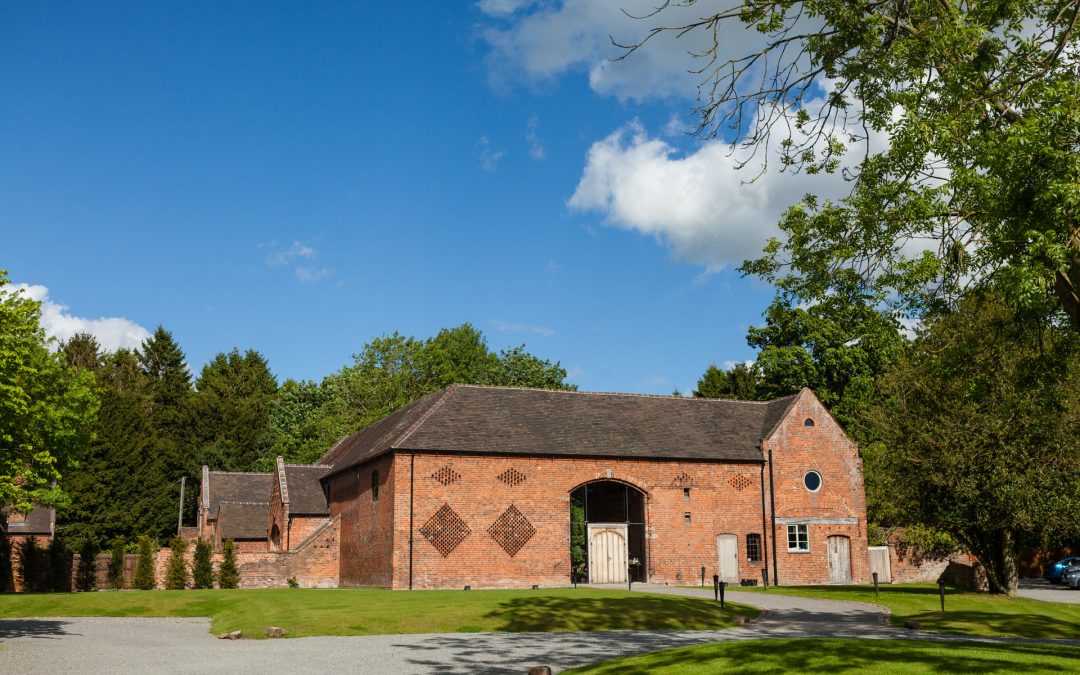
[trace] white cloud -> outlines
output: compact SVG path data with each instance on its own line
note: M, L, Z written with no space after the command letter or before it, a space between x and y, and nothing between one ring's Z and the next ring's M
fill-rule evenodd
M506 155L504 151L493 148L489 140L486 136L481 136L475 146L476 155L480 162L482 168L489 172L493 172L497 170L497 166L500 159Z
M478 0L477 5L481 12L490 16L501 17L507 17L528 6L535 4L536 0Z
M27 296L41 304L41 324L48 336L63 341L68 340L77 333L91 333L106 351L114 351L119 348L137 348L150 336L150 332L140 325L128 319L119 317L103 317L91 319L68 314L69 306L50 300L48 288L42 285L20 284L12 284L16 291Z
M610 225L656 237L668 245L679 259L705 266L711 273L759 255L768 237L779 234L777 223L782 212L808 192L829 199L845 195L850 186L836 174L809 175L769 170L752 182L745 182L756 176L753 166L738 170L738 155L732 155L730 145L716 140L704 143L691 153L681 153L661 138L651 137L636 120L593 144L588 152L582 176L568 204L573 210L599 212Z
M546 151L542 141L537 132L539 125L539 120L538 116L534 114L528 119L526 130L526 142L528 146L529 156L534 160L543 160L546 155Z
M334 269L329 267L313 266L300 266L295 268L294 272L296 279L303 283L316 283L330 276L334 273Z
M265 259L267 265L272 266L282 266L287 265L298 259L309 259L313 257L316 252L315 249L305 245L298 241L294 241L290 247L285 249L279 248L278 242L273 240L259 245L259 248L267 248L271 249Z
M625 53L611 41L627 44L639 41L654 27L691 22L725 8L711 3L673 4L656 16L650 16L660 3L655 0L570 0L536 3L507 0L489 0L480 3L480 9L497 20L482 30L481 35L491 48L487 67L495 84L517 81L532 83L550 81L570 71L587 71L590 86L596 93L614 96L622 100L669 96L692 98L701 77L690 71L702 68L703 62L693 56L711 46L711 35L706 31L694 31L678 39L674 33L657 34L645 48L620 61L611 60ZM735 21L728 21L720 29L718 55L722 61L732 55L746 53L764 41L763 35ZM487 11L487 7L501 7L508 11ZM528 6L531 11L519 11Z
M548 337L554 335L555 331L545 326L531 325L520 322L510 322L500 319L495 319L490 322L497 331L505 333L535 333L544 337Z

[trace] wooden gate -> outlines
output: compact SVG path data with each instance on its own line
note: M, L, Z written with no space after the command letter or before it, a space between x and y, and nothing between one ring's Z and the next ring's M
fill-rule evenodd
M588 524L589 552L589 583L626 583L628 567L627 524Z
M879 583L891 583L891 572L890 551L888 546L876 546L868 548L870 568L871 575L876 572L878 573L878 579Z
M735 535L718 535L716 541L718 560L718 572L721 581L732 583L739 583L738 546L738 537Z
M850 539L845 536L829 536L828 541L828 551L829 579L830 583L842 583L851 582L851 568Z

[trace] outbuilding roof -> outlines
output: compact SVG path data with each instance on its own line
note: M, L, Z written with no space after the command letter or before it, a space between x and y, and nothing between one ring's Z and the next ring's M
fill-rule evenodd
M501 454L607 456L629 458L678 459L762 462L761 440L771 434L799 394L767 402L759 402L644 395L582 392L470 385L455 385L423 398L345 438L328 451L319 462L334 465L328 476L392 450L450 451Z
M206 513L212 518L216 517L219 505L223 502L269 502L273 482L273 473L220 472L207 472L207 485L204 493L201 497ZM266 522L262 526L265 532Z
M290 514L311 515L329 515L329 507L320 479L331 468L326 465L296 465L284 464L284 471L289 502L289 510Z
M10 513L5 516L6 522L4 529L10 534L43 535L52 535L54 530L55 510L50 507L43 507L37 506L23 517L10 515Z
M223 501L218 504L217 517L221 539L266 539L269 516L269 502L253 502Z

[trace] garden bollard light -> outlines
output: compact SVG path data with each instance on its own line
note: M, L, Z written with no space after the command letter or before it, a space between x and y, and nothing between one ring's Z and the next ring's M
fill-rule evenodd
M704 587L705 575L705 568L703 565L701 568L701 584L702 588Z
M724 597L726 582L720 580L719 585L719 599L722 610L724 607Z
M874 587L875 596L879 595L878 583L879 573L874 571L872 574Z
M939 590L941 607L941 611L944 612L945 610L945 585L944 581L938 581Z
M718 601L719 599L719 579L718 575L713 575L714 599Z
M769 581L768 568L763 566L762 570L763 585L766 591L769 586Z

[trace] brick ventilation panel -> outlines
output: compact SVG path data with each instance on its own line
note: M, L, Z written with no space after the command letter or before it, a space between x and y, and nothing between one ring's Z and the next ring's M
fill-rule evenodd
M674 483L679 486L687 486L692 485L693 481L693 477L687 472L682 472L675 476Z
M516 487L526 480L527 476L513 467L504 471L497 476L498 480L512 487Z
M741 491L753 485L752 479L743 474L739 474L728 479L728 484L737 491Z
M442 556L446 557L471 534L471 530L465 522L448 504L444 504L427 522L419 532L437 549Z
M432 478L445 486L455 483L461 479L461 474L456 471L449 465L445 465L432 474Z
M532 538L536 531L530 522L515 506L511 504L488 529L490 536L512 557Z

